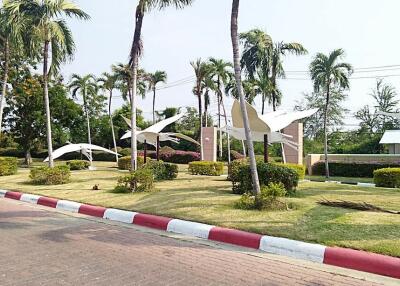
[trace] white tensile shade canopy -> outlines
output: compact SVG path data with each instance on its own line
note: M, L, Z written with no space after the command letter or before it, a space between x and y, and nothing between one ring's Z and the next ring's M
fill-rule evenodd
M161 121L141 131L136 131L137 140L142 143L147 143L156 147L157 147L157 138L159 138L159 141L170 141L178 143L179 139L183 139L198 145L200 145L200 143L190 137L180 133L168 132L162 133L161 131L166 127L182 118L186 114L182 113ZM125 135L121 137L121 140L131 138L131 131L127 131ZM129 120L124 120L128 123Z
M70 143L66 145L57 149L53 152L53 158L56 159L64 155L65 154L73 152L82 152L82 154L86 156L89 160L90 161L92 161L92 151L97 151L109 153L115 155L119 155L117 153L97 145L82 143L76 144L72 144ZM49 160L48 156L44 161L45 163Z

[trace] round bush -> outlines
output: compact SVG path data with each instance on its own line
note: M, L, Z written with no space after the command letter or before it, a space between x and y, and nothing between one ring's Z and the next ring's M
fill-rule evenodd
M131 168L131 156L127 156L120 158L118 162L118 169L123 170L130 170ZM139 156L137 158L137 163L138 167L141 167L144 163L144 158Z
M0 157L0 176L6 176L16 174L18 169L17 162L18 164L17 158L13 157Z
M89 168L90 164L90 162L82 160L70 160L69 162L68 160L66 164L69 166L70 170L85 170Z
M145 164L144 164L142 168L150 169L152 171L155 180L172 180L176 178L178 174L178 166L175 164L171 164L160 161L151 160Z
M133 172L128 175L118 178L118 184L112 192L118 193L137 192L141 192L150 191L154 189L153 182L154 184L154 179L153 174L150 169L138 169L137 171Z
M32 169L31 169L30 173L30 177L33 182L33 183L41 185L55 185L68 183L70 179L70 171L69 166L65 165L61 165L63 166L57 166L52 168L48 167L40 167Z
M189 165L189 172L193 175L198 175L215 176L219 176L223 174L223 166L224 166L223 162L214 162L204 161L201 161L197 162L190 162Z
M379 169L374 171L374 182L378 188L379 187L398 188L400 187L400 168L382 168L384 169Z
M275 163L278 165L286 167L292 169L298 173L300 181L301 179L302 181L305 177L306 169L304 165L295 164L291 163Z

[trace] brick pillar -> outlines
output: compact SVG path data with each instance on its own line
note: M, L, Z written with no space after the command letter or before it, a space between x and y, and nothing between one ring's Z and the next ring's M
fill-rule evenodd
M287 163L302 164L303 164L303 123L295 122L294 122L284 129L283 132L284 134L293 136L294 137L288 140L298 143L298 151L297 151L293 149L288 146L284 145L284 148L286 160Z
M206 161L212 161L216 162L217 160L217 128L213 127L203 127L202 129L202 133L203 143L202 141L203 147L203 160Z

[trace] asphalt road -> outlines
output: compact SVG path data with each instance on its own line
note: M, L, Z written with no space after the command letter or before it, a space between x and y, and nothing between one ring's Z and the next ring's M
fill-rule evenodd
M0 285L178 285L347 285L378 285L396 283L394 280L354 271L270 255L247 249L164 233L135 226L125 225L79 215L69 214L55 210L0 198Z

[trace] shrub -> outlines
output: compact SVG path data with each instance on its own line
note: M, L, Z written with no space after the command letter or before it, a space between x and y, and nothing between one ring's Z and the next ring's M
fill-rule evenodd
M184 151L176 151L172 152L164 152L160 153L160 159L164 161L164 162L168 162L178 164L187 164L194 161L200 161L200 153L196 152Z
M123 170L130 170L131 168L131 156L127 156L120 158L118 162L118 169ZM137 161L138 168L142 166L144 163L144 158L139 156L137 158L138 163Z
M178 166L175 164L166 163L161 161L150 160L152 161L150 161L143 165L143 168L146 168L151 170L153 174L155 180L172 180L176 178L178 174Z
M374 171L374 182L378 188L379 187L398 188L400 187L400 168L382 168L384 169L379 169Z
M70 170L85 170L89 168L90 164L90 162L82 160L71 160L66 162L66 164L69 166Z
M0 157L0 176L6 176L16 174L18 169L17 162L18 164L17 158L13 157Z
M260 185L262 186L266 186L270 183L282 183L284 187L288 194L294 193L299 181L299 176L297 172L293 169L287 167L283 165L279 165L271 163L266 163L259 161L257 163L257 167ZM231 173L231 179L233 187L233 193L239 194L243 194L247 192L251 192L252 188L252 180L251 176L250 167L247 162L244 162L238 166L238 170Z
M31 168L30 175L31 180L32 178L33 183L43 185L51 185L64 184L69 182L70 176L70 171L69 166L65 165L61 166L57 166L52 168L48 167L40 167L32 169Z
M133 192L142 192L149 191L153 190L154 186L153 187L154 180L152 171L150 169L142 168L125 176L118 178L118 185L114 188L114 192L118 193Z
M348 177L366 177L373 178L375 170L383 168L387 168L400 167L400 165L396 164L369 163L353 163L333 162L329 162L329 170L331 176ZM325 165L324 161L319 161L312 166L312 175L325 175Z
M215 162L201 161L199 162L190 162L189 165L189 172L193 175L198 175L215 176L219 176L223 174L223 168L224 164L221 162Z
M236 207L240 209L255 209L262 210L266 209L271 210L280 210L287 209L287 205L286 202L281 202L278 198L286 196L286 191L284 185L281 183L269 183L268 186L264 186L261 188L261 192L258 197L252 196L248 193L243 194L239 200L235 204Z
M281 163L275 163L278 165L284 166L290 168L294 170L298 173L300 181L301 179L302 181L305 177L306 169L307 168L303 165L288 163L285 164Z
M0 148L0 156L3 157L9 157L24 158L25 155L23 150L22 150L15 148Z

